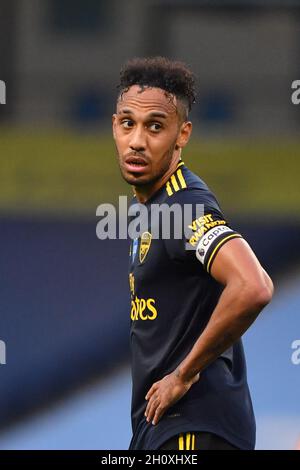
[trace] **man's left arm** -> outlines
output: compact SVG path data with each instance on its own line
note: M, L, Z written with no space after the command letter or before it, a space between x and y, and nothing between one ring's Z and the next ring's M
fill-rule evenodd
M206 327L201 334L188 355L179 365L176 370L151 386L145 398L148 402L145 414L147 421L152 421L152 424L156 424L168 408L178 401L200 377L201 372L227 349L237 341L250 326L264 307L270 302L273 294L273 284L270 278L260 264L247 242L240 237L227 241L217 253L210 270L210 274L219 282L224 285L224 289Z

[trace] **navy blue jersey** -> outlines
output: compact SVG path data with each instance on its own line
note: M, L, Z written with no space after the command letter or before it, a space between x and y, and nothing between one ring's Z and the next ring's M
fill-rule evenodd
M151 386L166 375L174 371L188 354L206 326L221 294L223 288L209 273L217 252L229 240L241 236L226 221L214 195L203 181L180 162L167 183L162 187L144 204L149 214L146 229L140 236L131 242L130 252L129 277L131 296L131 319L130 338L132 369L132 396L131 413L133 434L129 449L157 449L174 435L185 432L203 431L215 433L241 449L253 449L255 444L255 421L247 382L245 361L241 339L201 372L200 378L180 400L168 409L156 425L147 422L144 415L147 404L145 397ZM175 216L171 226L171 237L161 236L166 225L165 221L157 227L149 215L154 205L184 208L188 207L187 214L178 224L182 229L182 236L175 235ZM159 236L152 236L155 231ZM137 202L134 197L132 204Z

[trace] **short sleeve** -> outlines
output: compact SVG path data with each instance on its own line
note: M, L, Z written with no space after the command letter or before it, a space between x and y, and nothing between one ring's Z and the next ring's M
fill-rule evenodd
M182 191L171 203L180 205L182 217L179 222L183 236L176 238L175 233L180 233L177 225L177 230L175 231L176 220L174 218L174 224L170 239L165 240L166 249L169 255L174 261L181 262L195 262L195 258L209 274L211 269L213 262L220 248L228 241L234 238L240 238L243 236L233 229L223 214L213 193L207 190L196 190Z

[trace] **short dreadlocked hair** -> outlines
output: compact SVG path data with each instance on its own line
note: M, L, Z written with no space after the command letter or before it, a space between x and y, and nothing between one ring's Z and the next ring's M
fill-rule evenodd
M156 57L138 58L132 59L125 63L120 72L120 82L118 86L119 92L119 97L133 85L139 85L142 90L146 87L156 87L162 89L169 95L174 95L183 103L185 111L185 115L184 119L187 119L188 113L191 109L192 105L195 101L195 82L194 75L184 63L179 61L173 61L161 56Z

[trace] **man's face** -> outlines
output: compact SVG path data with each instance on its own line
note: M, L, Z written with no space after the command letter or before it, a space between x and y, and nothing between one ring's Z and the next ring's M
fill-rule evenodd
M123 93L117 104L117 112L113 116L113 131L122 175L128 183L135 186L150 185L162 178L169 168L174 157L178 158L179 153L177 149L177 157L174 153L182 122L177 111L176 97L168 97L161 88L144 88L141 92L141 86L133 85L127 91Z

